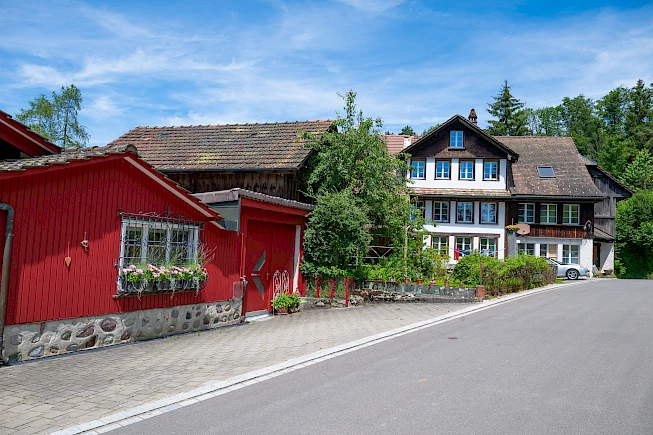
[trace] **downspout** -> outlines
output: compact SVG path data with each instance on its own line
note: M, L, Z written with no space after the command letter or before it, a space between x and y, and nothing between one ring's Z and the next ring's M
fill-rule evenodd
M5 365L9 362L4 356L4 333L6 316L7 300L9 281L11 250L13 237L14 211L13 207L7 204L0 203L0 210L7 211L6 234L2 262L2 276L0 284L0 366Z

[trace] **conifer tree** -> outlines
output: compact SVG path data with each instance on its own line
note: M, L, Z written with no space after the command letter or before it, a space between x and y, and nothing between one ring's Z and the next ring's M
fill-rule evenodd
M513 96L510 91L511 88L506 79L502 88L497 96L492 98L496 101L488 105L488 113L498 119L488 120L489 125L487 132L492 135L503 136L515 136L528 135L529 131L527 125L527 113L524 109L524 104L518 99Z

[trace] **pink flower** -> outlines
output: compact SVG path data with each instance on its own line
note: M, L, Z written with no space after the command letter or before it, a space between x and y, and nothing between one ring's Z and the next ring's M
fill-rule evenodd
M138 274L143 274L143 270L141 269L136 269L135 273Z
M125 274L130 272L130 269L126 268L123 268L122 270L123 274L124 272Z
M132 264L132 265L129 266L129 269L134 270L136 269L136 266Z

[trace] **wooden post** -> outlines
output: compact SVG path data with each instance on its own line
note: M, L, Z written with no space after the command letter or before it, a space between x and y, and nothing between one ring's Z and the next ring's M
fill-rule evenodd
M335 299L335 279L333 276L331 279L331 293L330 298L331 300Z
M345 283L345 306L348 307L349 303L349 278L347 275Z
M320 277L318 276L316 280L316 290L315 297L318 298L320 297Z
M483 283L483 264L484 263L480 262L480 270L479 283L482 287Z

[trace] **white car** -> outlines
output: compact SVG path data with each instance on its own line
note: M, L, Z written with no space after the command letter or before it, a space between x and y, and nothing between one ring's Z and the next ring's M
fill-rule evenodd
M589 271L587 268L583 267L578 264L563 264L556 261L552 259L546 259L551 264L556 265L558 269L557 274L558 277L565 277L571 280L575 280L582 276L589 276Z

